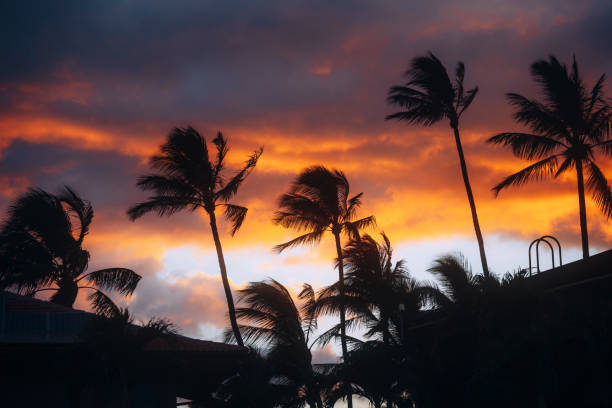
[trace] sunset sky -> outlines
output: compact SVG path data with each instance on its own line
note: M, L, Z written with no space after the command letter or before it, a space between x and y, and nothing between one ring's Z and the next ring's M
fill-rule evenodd
M96 214L85 246L92 254L91 267L129 266L144 277L128 305L137 317L168 316L188 335L218 340L228 318L207 218L199 213L183 213L163 220L153 214L131 223L124 211L147 196L134 186L138 175L148 172L147 161L174 126L192 125L210 140L221 129L231 143L230 167L235 170L252 150L264 145L264 155L234 201L250 209L243 228L232 238L223 225L222 237L230 278L235 288L270 276L298 291L303 281L318 287L332 282L337 275L332 268L334 250L330 236L318 247L289 250L279 257L270 248L296 235L271 223L277 199L300 170L315 163L340 168L347 174L353 193L364 192L363 216L376 215L379 231L385 230L394 245L396 259L404 258L416 278L431 279L425 270L437 255L461 250L479 273L476 243L454 143L447 122L428 128L383 120L394 109L385 103L389 86L400 84L410 59L431 50L452 70L459 59L466 63L466 86L479 85L480 91L460 126L490 266L497 274L526 266L528 242L546 233L560 238L566 262L579 258L578 202L575 176L507 190L496 199L490 189L505 176L525 166L507 150L483 142L500 131L520 130L503 95L508 91L536 97L538 93L529 75L529 63L553 54L567 63L575 53L589 88L601 73L612 73L611 1L433 1L177 1L124 1L3 2L0 9L0 208L3 214L11 201L34 185L53 192L67 183L93 204ZM612 247L612 226L589 200L587 209L592 254ZM601 168L612 178L612 162L601 159Z

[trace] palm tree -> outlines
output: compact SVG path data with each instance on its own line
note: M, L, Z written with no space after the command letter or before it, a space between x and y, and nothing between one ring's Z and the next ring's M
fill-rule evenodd
M392 406L392 401L399 399L400 380L404 372L397 355L402 355L405 338L403 331L404 321L416 316L429 298L429 292L437 290L428 285L420 284L410 276L403 260L393 262L393 251L388 237L382 232L382 244L367 234L359 239L349 241L343 250L346 274L345 279L345 299L346 310L352 316L347 321L347 327L362 327L366 329L364 335L369 341L362 341L352 337L348 338L353 346L348 360L336 373L344 387L349 388L355 393L365 397L376 407L387 401L387 406ZM314 316L337 313L341 304L338 294L338 282L320 290L316 303L312 306L315 310ZM320 335L317 340L317 344L324 345L339 336L340 326L336 325Z
M86 273L90 255L83 247L84 238L88 233L94 214L91 204L82 198L67 185L59 194L53 195L41 189L30 189L13 203L0 233L0 288L11 288L19 292L31 295L43 291L55 291L50 300L55 303L70 307L74 304L79 289L86 289L91 291L88 297L97 312L102 303L107 304L112 301L101 291L113 290L125 295L132 294L141 278L138 274L127 268L107 268Z
M410 379L418 405L429 406L449 406L453 405L470 406L517 406L516 396L520 395L519 400L527 401L532 398L532 392L542 385L539 379L552 376L547 368L550 345L546 327L551 324L550 317L541 318L553 310L540 310L537 306L546 295L528 283L523 271L502 276L474 274L462 254L443 255L435 260L429 270L440 282L441 290L435 301L436 310L428 311L428 324L410 328L414 340L407 350L408 371L415 373ZM530 377L538 379L535 387L533 381L523 381L524 372L535 373ZM446 393L440 393L441 386L445 389Z
M356 213L361 204L362 192L349 199L349 183L343 172L335 169L331 170L319 165L307 168L298 175L288 193L282 195L279 200L279 206L280 210L276 212L274 222L286 228L291 228L305 233L285 243L276 246L275 250L279 252L294 246L319 243L326 231L331 232L335 240L337 258L339 291L340 299L344 298L344 274L341 235L346 235L351 238L355 239L359 237L359 230L376 224L374 216L356 219ZM343 358L346 359L347 353L345 315L344 305L340 306L341 339ZM349 396L348 403L352 408L352 402Z
M271 367L271 373L275 383L284 385L293 391L288 401L283 401L281 405L292 406L302 406L306 401L311 407L322 408L321 395L321 382L312 366L312 358L308 341L308 333L312 328L312 321L304 316L296 305L287 289L277 281L271 279L263 282L252 282L245 288L240 290L240 301L247 306L236 309L237 317L244 323L239 326L246 342L252 346L266 345L266 358ZM314 302L313 293L306 285L301 295L306 304ZM233 332L226 332L226 338L231 339Z
M140 177L137 184L142 190L152 190L154 194L145 201L130 208L127 212L131 220L135 220L150 212L156 212L161 216L168 216L185 209L192 211L203 209L208 215L218 259L224 289L228 306L230 321L237 343L242 346L243 342L237 325L233 301L215 215L217 207L223 207L225 217L232 224L231 231L232 236L239 230L247 214L248 208L228 203L236 194L241 184L255 167L264 148L260 148L251 155L241 170L228 180L222 174L225 167L225 159L229 149L226 140L220 131L213 141L216 148L216 157L211 162L205 139L192 127L187 128L176 128L169 134L166 142L161 147L161 154L153 156L150 160L150 166L158 172Z
M594 200L606 217L612 217L612 195L606 178L595 162L596 154L612 155L612 139L609 139L612 110L603 93L605 74L601 76L589 92L580 76L575 56L570 70L551 55L548 60L538 60L531 65L531 75L538 84L544 96L544 101L540 102L514 93L508 93L506 97L511 105L516 108L514 115L516 121L527 126L533 133L523 133L511 132L498 134L490 138L487 142L511 147L514 155L522 159L536 160L536 162L506 178L493 188L496 195L503 189L510 186L519 186L531 181L551 176L555 178L575 167L577 178L583 258L588 258L589 252L585 197L585 174L586 176L586 189L590 191Z
M438 58L430 52L427 56L418 57L413 59L410 66L405 75L409 80L405 85L394 86L389 90L388 103L399 106L402 110L386 117L387 120L392 119L403 120L409 123L430 126L446 118L453 130L464 183L471 211L474 227L479 248L483 272L486 276L489 273L484 246L466 163L460 138L459 127L459 119L473 101L478 91L478 86L466 91L463 84L465 69L463 62L457 64L454 84L450 79L445 68Z
M367 330L364 335L368 338L377 338L386 345L402 343L400 315L413 315L417 313L436 289L427 285L417 283L410 275L403 259L393 263L392 258L393 250L387 236L382 232L383 243L379 244L370 234L348 242L343 251L343 257L346 269L345 284L345 305L351 316L350 325L366 326ZM337 313L341 304L338 294L338 282L320 290L315 308L315 315ZM319 343L324 345L337 335L340 327L336 326L319 336Z

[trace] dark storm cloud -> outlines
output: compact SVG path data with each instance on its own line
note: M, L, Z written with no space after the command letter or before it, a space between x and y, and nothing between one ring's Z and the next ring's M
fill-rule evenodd
M81 151L61 146L45 144L33 144L17 140L10 145L3 153L0 163L0 173L6 176L27 176L30 185L39 187L52 192L56 191L64 185L69 185L73 187L85 198L91 201L97 206L107 206L136 199L139 195L134 186L137 174L140 169L138 161L133 158L113 152L101 152Z
M314 132L322 128L380 129L385 124L380 120L388 111L383 99L388 86L401 81L400 75L411 56L433 49L450 65L462 58L468 65L468 83L479 83L481 90L480 100L494 98L494 112L489 104L476 104L468 119L475 124L486 124L492 117L510 123L502 94L525 83L528 64L548 49L566 60L574 50L583 58L584 64L602 72L609 68L608 48L610 5L606 2L586 2L579 7L573 2L471 2L458 5L439 1L417 4L387 1L231 2L91 1L64 1L56 2L6 2L0 11L4 33L0 41L5 63L0 68L3 83L53 81L67 73L92 84L93 91L87 105L55 101L40 109L51 114L81 120L85 114L98 125L139 121L179 121L270 123Z

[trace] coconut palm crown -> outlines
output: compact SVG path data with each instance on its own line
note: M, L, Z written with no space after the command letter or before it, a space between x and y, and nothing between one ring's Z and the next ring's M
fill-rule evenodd
M533 133L506 132L491 137L488 142L509 147L517 158L536 162L507 177L493 188L496 195L509 186L519 186L531 181L536 181L548 177L556 178L569 171L576 170L579 204L579 210L583 255L584 259L589 256L589 251L585 196L585 189L591 192L592 198L607 218L612 217L612 196L608 182L603 172L596 163L597 155L612 156L612 139L610 139L610 122L612 110L604 95L605 74L601 75L593 87L589 90L582 80L575 57L570 69L553 56L546 60L538 60L531 65L531 75L539 86L543 97L543 101L534 100L512 92L506 95L509 102L515 109L514 119L529 128Z
M30 295L43 291L53 291L50 301L68 307L72 307L80 289L89 290L88 296L96 312L102 313L113 303L103 291L115 291L126 296L132 294L141 278L132 270L124 268L109 268L87 272L90 255L83 247L83 242L88 233L95 213L91 203L83 199L72 189L66 186L57 196L40 189L31 189L19 197L10 208L7 219L0 233L0 288L6 288Z
M346 269L345 284L345 305L351 317L347 322L347 326L360 326L366 328L365 337L370 338L375 336L385 344L398 344L402 342L400 315L416 314L426 302L430 290L435 290L432 286L419 284L411 277L404 260L392 261L393 250L387 235L382 233L383 242L379 243L372 237L367 234L356 240L349 241L342 250ZM315 315L337 313L339 306L337 282L319 291L318 299L315 305ZM318 338L319 344L325 345L339 334L339 327L335 326L324 333ZM357 339L350 338L353 343L360 343Z

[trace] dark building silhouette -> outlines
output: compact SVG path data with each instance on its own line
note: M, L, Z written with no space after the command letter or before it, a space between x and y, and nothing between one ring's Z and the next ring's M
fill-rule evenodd
M199 340L177 335L153 339L138 349L122 348L121 339L103 338L94 342L96 350L88 344L87 330L98 317L90 313L72 309L49 302L7 292L0 292L0 357L1 365L0 406L47 407L175 407L177 397L189 399L214 391L220 382L235 373L246 348L227 344ZM140 327L129 324L130 328L136 332Z

